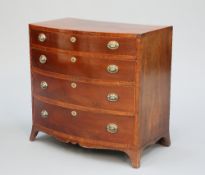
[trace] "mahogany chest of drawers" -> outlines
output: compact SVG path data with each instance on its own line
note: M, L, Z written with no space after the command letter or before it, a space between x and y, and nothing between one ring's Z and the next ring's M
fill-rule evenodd
M170 146L169 125L170 87L171 53L172 39L172 27L149 26L92 21L68 18L32 24L29 25L30 39L30 55L32 90L32 114L33 122L30 140L34 140L40 130L64 142L70 142L88 148L111 149L125 152L130 158L133 167L139 167L140 163L140 157L144 148L151 144L158 143L166 146Z

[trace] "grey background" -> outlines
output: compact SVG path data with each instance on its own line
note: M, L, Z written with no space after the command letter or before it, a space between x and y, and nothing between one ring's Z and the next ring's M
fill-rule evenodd
M129 174L144 174L149 175L172 174L204 174L205 141L204 129L205 115L205 84L204 79L205 71L204 67L205 61L204 53L205 29L205 24L204 20L205 16L205 0L154 0L156 1L140 0L105 0L101 1L93 0L32 0L0 0L0 174L4 175L11 174L66 174L76 174L89 173L90 175L103 174L116 174L120 175ZM28 141L31 127L31 108L28 35L28 23L64 17L73 17L98 20L145 24L174 25L173 48L172 81L171 100L171 129L172 147L166 148L158 145L152 147L145 151L142 157L140 170L131 168L128 158L123 153L108 151L97 151L85 149L68 144L61 143L50 137L43 134L39 134L38 140L32 143Z

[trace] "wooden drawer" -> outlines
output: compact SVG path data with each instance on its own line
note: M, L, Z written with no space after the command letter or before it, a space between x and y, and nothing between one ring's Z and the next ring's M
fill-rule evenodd
M40 68L40 69L58 73L77 76L78 77L84 77L98 79L114 80L121 81L134 81L135 75L135 61L127 61L115 60L109 59L109 57L105 60L103 56L93 57L81 55L80 56L74 53L50 52L36 49L32 49L31 52L31 56L32 66L34 66Z
M94 52L93 53L97 52L109 54L131 55L135 55L137 46L136 45L136 37L132 36L128 37L129 36L123 36L119 37L105 36L91 35L85 32L78 32L72 31L64 33L65 32L50 32L46 31L34 30L30 29L30 38L31 44L35 44L43 46L56 48L68 50L75 51ZM115 49L109 49L107 44L111 41L116 41L119 45L120 46ZM40 34L44 34L45 40L43 41L39 41L39 38ZM71 42L71 37L75 37L76 41L75 42Z
M44 126L51 129L65 133L70 135L89 139L120 143L124 143L126 144L131 143L133 134L134 121L132 116L123 117L125 116L105 115L101 114L82 111L71 109L64 108L57 106L45 103L34 99L33 107L34 117L33 119L36 124ZM109 124L114 124L116 128L113 129L111 128L108 133L107 128ZM72 116L73 111L75 111L77 115L76 116ZM110 133L114 131L116 133Z
M40 74L32 73L32 77L33 91L34 94L54 99L73 104L90 107L106 109L111 110L116 110L130 112L134 112L134 87L130 85L125 86L105 84L105 85L101 83L97 85L95 82L89 83L78 80L71 80L55 78L44 76ZM115 93L118 97L118 101L108 101L108 94L110 94L109 99L113 100ZM39 86L44 83L48 86L43 89Z

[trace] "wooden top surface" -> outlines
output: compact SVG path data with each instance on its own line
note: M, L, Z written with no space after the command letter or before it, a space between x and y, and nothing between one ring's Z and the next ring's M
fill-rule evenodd
M60 30L73 30L77 31L94 32L109 33L136 34L138 35L150 32L156 30L162 29L167 27L169 26L151 26L145 25L131 24L121 23L105 22L101 21L85 20L73 18L62 18L64 19L59 19L41 22L30 24L33 26L42 27Z

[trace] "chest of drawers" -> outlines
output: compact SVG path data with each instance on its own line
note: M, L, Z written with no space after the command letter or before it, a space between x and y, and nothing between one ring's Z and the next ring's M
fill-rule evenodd
M29 25L30 42L30 52L32 95L32 118L33 124L30 139L32 142L36 137L39 131L44 132L63 142L77 144L87 148L111 149L121 151L126 153L130 159L133 167L139 167L142 152L147 146L155 143L159 143L166 146L170 145L169 126L170 82L172 33L172 26L164 27L114 23L65 18L51 21L37 23Z

